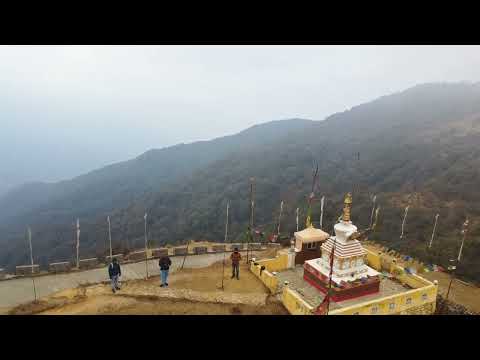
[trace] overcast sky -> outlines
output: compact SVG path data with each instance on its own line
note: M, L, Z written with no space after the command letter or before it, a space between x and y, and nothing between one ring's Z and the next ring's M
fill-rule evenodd
M37 180L51 181L71 177L110 163L134 157L151 148L159 148L181 142L209 139L236 132L258 123L287 118L298 117L320 120L331 114L394 92L425 82L480 81L480 46L252 46L0 46L0 158L4 166L0 170L0 183Z

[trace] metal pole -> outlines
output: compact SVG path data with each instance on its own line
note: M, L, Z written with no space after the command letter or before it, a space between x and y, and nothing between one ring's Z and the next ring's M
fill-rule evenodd
M33 254L31 238L31 230L29 226L28 228L28 236L30 253L31 267L32 282L33 284L34 296L35 302L37 299L36 288L34 278L34 267Z
M229 210L229 201L227 201L226 214L225 234L224 243L224 245L225 247L228 240L228 230ZM224 279L225 273L224 275L225 269L225 257L226 249L224 249L223 256L222 275L222 283L221 287L223 291L224 289Z
M431 248L434 237L437 224L437 219L438 221L439 214L436 214L435 219L434 225L431 238L428 246L429 250Z
M372 200L373 202L372 211L371 211L370 228L371 228L373 223L373 219L375 208L376 199L376 195L375 195Z
M146 274L146 278L147 280L149 276L148 271L148 263L147 259L148 255L147 253L148 249L147 229L147 213L145 213L144 220L145 220L144 224L145 230L145 262Z
M108 224L109 240L110 256L110 260L113 261L112 243L111 234L111 227L110 218L108 215L107 220Z

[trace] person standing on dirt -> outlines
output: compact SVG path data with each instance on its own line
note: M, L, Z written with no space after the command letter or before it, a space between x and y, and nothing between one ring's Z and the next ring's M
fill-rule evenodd
M121 275L121 269L119 264L117 258L113 258L112 262L110 264L108 269L109 275L111 281L112 291L115 294L116 290L120 290L119 283L118 285L119 279Z
M169 268L171 265L171 261L168 255L167 255L160 257L159 264L161 276L161 283L160 287L168 287L167 279L168 277L169 272Z
M238 250L238 248L235 248L233 253L231 254L232 268L232 280L235 276L238 281L239 279L239 270L240 262L242 258L240 253Z

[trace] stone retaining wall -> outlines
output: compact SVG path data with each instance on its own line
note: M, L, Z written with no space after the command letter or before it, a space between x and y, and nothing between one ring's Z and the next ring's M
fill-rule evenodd
M98 259L96 258L91 258L87 259L80 259L79 261L79 265L80 269L86 269L95 268L99 263Z
M168 248L161 248L157 249L153 249L152 252L152 257L155 258L159 258L163 256L167 256L168 254Z
M32 265L28 265L16 266L16 275L26 275L37 274L40 272L40 268L38 264L34 265L33 266L33 273L32 270Z
M212 251L215 252L222 252L226 251L226 245L213 245L212 247Z
M135 251L137 252L133 252L128 255L128 260L134 261L138 261L145 260L146 256L146 252L144 251Z
M114 258L116 258L119 263L122 263L124 261L124 257L123 254L119 254L111 256ZM110 256L107 256L106 259L107 263L110 263L111 262L111 258Z
M174 249L174 253L172 254L177 255L183 255L187 254L187 247L175 247Z
M199 247L194 247L193 252L198 255L199 254L206 254L208 249L206 248L208 247L203 247L197 246Z
M63 272L67 272L71 270L71 263L69 262L58 262L56 263L50 263L49 266L49 271L52 272L56 273Z

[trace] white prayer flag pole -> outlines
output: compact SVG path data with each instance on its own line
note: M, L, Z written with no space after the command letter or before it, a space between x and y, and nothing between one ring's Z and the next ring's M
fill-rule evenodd
M462 232L461 232L463 236L460 249L459 248L459 252L458 256L457 261L460 262L462 254L465 239L468 229L469 222L467 218L465 222L463 225Z
M296 230L298 233L299 229L299 208L297 208L296 211Z
M33 254L31 238L31 230L29 226L27 230L28 232L28 236L30 253L31 267L32 280L34 293L34 298L36 302L37 299L35 283L33 275L34 275L34 267Z
M436 228L439 215L440 214L436 214L435 219L434 225L431 238L429 243L428 248L431 248L435 233Z
M325 196L322 196L321 201L320 218L320 229L324 230L323 229L323 216L324 204Z
M107 216L108 228L109 235L109 239L110 257L110 261L113 261L112 245L111 232L111 225L110 218L111 217Z
M147 231L147 214L146 212L144 216L145 224L145 259L146 275L147 280L148 278L148 269L147 254L148 248Z
M281 235L280 234L280 230L281 218L283 210L283 206L284 202L282 201L281 200L280 208L279 219L278 221L277 236Z
M375 207L376 201L376 195L374 195L372 200L373 204L371 215L370 223L370 227L372 227L374 214Z
M76 265L78 269L79 267L79 251L80 233L80 227L79 220L77 217L76 228L77 239L76 244Z
M400 238L402 239L404 235L404 227L406 219L408 212L409 207L408 205L405 209L404 217L402 223L401 235Z

